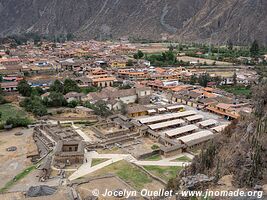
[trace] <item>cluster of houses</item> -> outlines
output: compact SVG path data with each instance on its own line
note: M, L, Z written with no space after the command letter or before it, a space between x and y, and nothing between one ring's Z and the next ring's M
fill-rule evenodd
M70 41L62 44L57 44L48 42L44 42L39 48L30 43L26 45L18 46L16 49L9 46L4 47L9 51L0 51L0 73L2 77L1 88L4 92L17 92L18 82L24 78L33 87L40 87L47 91L52 83L57 79L62 81L67 77L76 81L79 87L88 87L107 88L99 92L90 93L87 95L73 92L65 95L67 101L75 100L84 101L89 101L93 103L98 100L105 101L110 109L119 110L123 104L133 105L128 107L128 112L134 115L140 115L146 109L143 105L150 103L150 98L153 91L168 92L170 101L184 104L218 114L230 119L235 119L239 117L241 112L250 112L249 102L242 99L237 99L233 96L221 90L210 87L205 88L197 86L182 84L181 83L190 81L191 76L195 75L197 76L206 72L195 68L177 67L167 67L163 68L150 66L149 62L145 60L134 60L133 66L127 66L129 55L138 51L134 45L122 43L115 43L92 41L80 41L74 42ZM237 84L249 85L256 79L257 75L255 71L236 70L236 78ZM221 84L233 84L233 77L225 77ZM114 86L130 84L131 89L120 90Z

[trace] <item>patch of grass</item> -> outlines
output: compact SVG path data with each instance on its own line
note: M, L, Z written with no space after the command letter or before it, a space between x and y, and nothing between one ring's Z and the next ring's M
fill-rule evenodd
M123 168L116 173L120 178L124 180L133 184L133 186L137 188L137 189L141 189L144 188L144 184L149 183L152 181L151 178L138 168L130 165L124 168Z
M168 181L168 180L177 176L178 172L182 170L182 167L176 166L172 166L168 167L164 166L144 166L145 169L149 171L156 176L157 176L163 179L164 180Z
M174 160L171 161L184 162L191 162L192 160L186 156L183 156Z
M147 184L152 182L152 178L150 178L147 174L137 167L123 160L124 161L117 162L113 164L103 168L95 172L94 175L95 176L101 175L102 176L108 174L112 174L116 175L120 178L125 181L130 185L136 189L139 190L143 189L145 186Z
M91 167L92 165L92 167L99 164L104 162L108 160L109 159L106 159L102 158L104 159L98 158L100 159L92 159Z
M6 183L4 187L0 189L0 193L2 193L6 191L13 186L17 182L25 177L35 169L37 167L34 165L32 166L31 166L27 168L23 171L15 176L13 179Z
M231 93L235 95L243 95L247 97L249 97L251 95L251 91L250 87L240 86L236 86L230 85L232 86L220 86L219 88L226 91L227 92Z
M145 160L150 161L157 161L162 159L160 155L158 154L154 154L156 155L153 155L145 159Z
M4 124L8 118L13 117L25 118L27 117L27 113L23 110L13 105L8 103L9 104L4 104L0 105L0 111L2 114L1 113L0 123Z

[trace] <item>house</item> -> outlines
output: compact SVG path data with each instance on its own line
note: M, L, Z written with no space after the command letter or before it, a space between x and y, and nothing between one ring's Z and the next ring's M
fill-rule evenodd
M107 106L112 110L117 110L121 109L122 104L133 104L137 102L140 104L145 104L149 103L151 94L151 89L146 87L143 87L139 86L138 88L134 88L122 90L115 88L108 87L103 89L101 92L97 92L89 93L86 98L89 101L93 103L100 100L107 102Z
M136 117L141 116L148 115L148 108L142 105L132 105L134 106L129 106L127 109L127 113L129 117Z
M126 67L127 63L126 61L112 61L110 65L112 68L122 68Z
M109 87L113 86L114 82L115 80L116 82L116 78L112 76L105 74L103 75L96 75L87 77L90 79L90 80L93 86L98 87Z
M247 107L248 104L237 104L219 103L214 103L209 105L208 106L206 109L211 112L225 117L226 118L230 120L231 119L236 119L240 117L240 112L244 109L241 109Z
M18 82L4 82L0 83L2 91L7 92L17 91Z
M149 79L149 74L145 73L146 72L137 71L123 70L119 70L117 74L118 78L120 78L125 80L140 81Z
M92 82L91 79L85 76L81 77L78 77L74 79L77 83L79 87L88 87L92 86Z
M79 113L83 115L93 115L94 114L94 110L92 110L92 109L81 106L79 106L75 107L76 114L77 113Z
M76 101L82 101L85 96L86 98L86 95L82 93L72 92L70 92L66 94L65 93L64 98L65 98L67 102Z
M17 65L22 62L22 60L18 58L1 58L0 60L0 64L5 65Z

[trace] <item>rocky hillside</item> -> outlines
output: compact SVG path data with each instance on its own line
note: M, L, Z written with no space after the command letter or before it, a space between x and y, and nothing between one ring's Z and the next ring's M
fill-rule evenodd
M131 36L135 38L164 39L172 39L184 41L212 42L214 43L219 42L224 43L230 39L237 43L249 43L256 38L267 45L267 1L263 0L134 0L63 0L0 0L0 35L3 36L28 32L36 32L44 34L59 34L74 33L79 39L102 38L117 38L125 36Z
M194 177L201 173L211 178L212 176L213 186L208 187L216 187L218 181L223 177L231 176L231 183L234 188L253 188L258 187L266 188L267 180L267 80L263 80L259 85L255 86L254 93L254 114L250 116L244 117L237 121L233 121L231 125L226 128L223 133L218 136L214 140L204 147L199 156L195 157L191 166L187 169L175 179L169 181L169 188L179 189L184 186L182 181L192 176Z

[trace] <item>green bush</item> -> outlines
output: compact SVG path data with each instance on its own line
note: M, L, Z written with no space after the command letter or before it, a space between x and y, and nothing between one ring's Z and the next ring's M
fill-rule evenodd
M151 149L154 150L159 149L159 146L155 144L151 146Z
M18 127L27 127L30 123L31 125L31 121L30 120L26 118L16 117L11 117L6 120L6 124L4 125L12 125L13 128Z
M71 101L66 105L71 108L75 108L78 104L78 102L74 100Z

